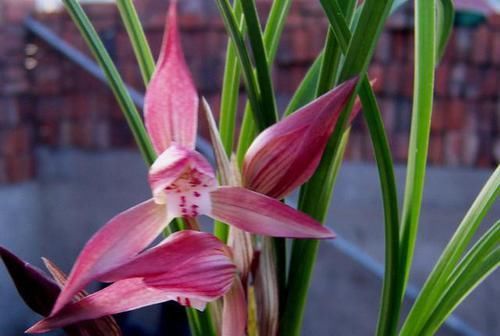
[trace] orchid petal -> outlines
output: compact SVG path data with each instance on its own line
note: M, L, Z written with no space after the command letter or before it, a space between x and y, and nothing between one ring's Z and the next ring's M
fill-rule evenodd
M179 178L188 168L193 168L210 179L215 179L212 167L202 155L195 151L176 144L172 144L157 158L151 167L149 173L149 182L157 202L164 203L161 196L164 190Z
M222 329L221 336L242 336L246 335L247 315L247 304L243 287L240 279L235 277L232 287L224 297L224 303L222 317Z
M146 126L156 152L161 154L173 141L193 150L195 144L197 128L197 116L199 99L182 51L177 23L176 1L172 1L168 12L167 23L157 66L146 92L144 109Z
M125 211L113 218L88 241L76 261L68 278L68 282L62 291L53 309L53 313L57 312L66 304L71 301L74 295L99 276L129 261L138 253L148 246L159 234L168 223L165 207L155 204L153 200L149 200Z
M186 264L192 264L194 259L199 259L209 257L213 255L220 256L224 260L228 260L229 251L225 245L213 235L208 233L190 230L183 230L170 235L157 245L143 252L133 259L117 268L101 276L99 280L104 280L107 282L113 282L127 278L140 277L154 277L160 272L182 272L180 269ZM232 263L224 263L220 265L216 264L212 265L215 269L220 266L228 267L234 270ZM207 264L206 267L211 266Z
M237 185L237 180L234 173L232 169L230 160L227 155L225 150L215 121L213 115L212 111L208 103L205 98L202 98L202 106L205 113L208 124L208 127L213 148L217 164L217 171L219 176L219 180L222 185Z
M237 227L248 232L276 237L303 238L334 238L333 232L305 214L294 209L277 200L241 187L220 187L211 193L212 210L208 215L216 219Z
M282 199L296 188L304 183L311 177L318 165L329 138L334 129L339 116L346 105L357 84L357 78L348 81L322 96L281 121L265 130L254 140L245 157L243 167L243 178L244 186L277 199Z
M124 278L101 290L76 302L67 305L58 312L34 325L28 332L37 333L43 332L72 323L127 311L170 300L175 300L182 304L199 309L204 309L206 303L215 300L228 291L235 275L235 267L232 263L223 244L210 234L191 231L183 231L174 234L158 246L140 255L132 261L118 270L110 272L107 276L114 278ZM134 277L126 278L130 275L138 275Z

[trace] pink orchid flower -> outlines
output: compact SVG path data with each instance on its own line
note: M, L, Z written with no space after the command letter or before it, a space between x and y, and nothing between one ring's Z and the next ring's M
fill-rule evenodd
M193 231L181 231L170 236L154 248L146 249L174 218L192 218L205 215L251 233L278 237L323 239L335 237L333 232L315 220L279 201L312 175L317 166L340 113L354 90L357 80L349 81L311 103L263 132L252 145L246 158L243 170L244 187L218 186L214 171L209 163L195 148L199 99L181 49L177 22L175 0L169 10L166 29L156 70L146 92L145 103L145 123L153 145L159 156L150 169L149 177L153 198L131 208L113 218L91 238L78 257L49 317L34 325L28 332L38 333L79 321L117 313L169 300L176 300L181 304L201 309L209 302L220 297L229 290L234 279L235 269L225 245L209 234ZM93 281L113 282L110 286L73 303L73 296Z

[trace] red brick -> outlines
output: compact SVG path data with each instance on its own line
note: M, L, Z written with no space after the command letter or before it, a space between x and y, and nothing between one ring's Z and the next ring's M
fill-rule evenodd
M392 41L390 32L385 31L381 33L379 40L378 40L376 49L374 55L374 60L377 62L382 63L386 63L390 62L392 58L391 51L391 45Z
M434 105L431 122L431 132L439 132L443 130L444 128L445 121L445 117L447 113L447 107L448 105L446 100L442 99L436 99L434 103Z
M453 97L457 97L463 94L466 81L466 73L467 65L463 63L456 63L451 70L449 88L448 86L449 94Z
M37 143L45 145L54 146L65 145L65 143L61 141L60 132L60 122L53 120L48 120L46 121L42 121L38 123L37 136Z
M450 101L451 102L447 105L446 116L446 122L445 126L447 130L459 130L463 128L465 119L465 103L459 97L458 99L454 99Z
M5 159L6 176L9 183L16 183L30 180L34 177L35 173L34 157L30 152L29 154L17 155L6 156Z
M497 33L493 35L492 42L492 46L490 58L492 63L496 65L500 65L500 33Z
M431 164L440 165L443 163L444 159L444 148L443 139L442 135L438 134L434 134L430 136L430 137L428 157Z
M350 135L348 144L346 150L345 156L347 160L358 162L356 161L362 161L363 157L363 139L364 135L362 133L358 132L352 132Z
M463 142L462 157L461 164L468 166L473 166L477 160L479 149L479 138L477 134L473 132L464 132Z
M0 131L0 155L20 155L27 152L31 150L31 137L30 130L24 126L20 126L15 128L9 129L5 129Z
M414 68L412 63L407 63L402 66L401 72L402 70L403 75L401 78L401 84L400 93L406 97L413 97L414 74Z
M475 104L475 110L470 111L477 119L477 131L480 133L490 134L491 132L495 131L495 113L496 105L494 101L485 101L480 104Z
M444 141L444 148L445 164L453 166L458 166L461 162L463 142L463 137L461 132L457 131L450 131L445 134Z
M390 141L391 146L393 155L396 162L406 162L408 158L408 153L409 137L407 133L396 133L391 136Z
M392 40L391 49L392 47L391 57L391 61L406 62L409 58L409 54L408 56L409 51L408 46L409 43L408 38L406 31L394 31L391 35Z
M487 69L481 71L480 89L481 93L480 94L481 98L493 98L497 97L499 91L500 93L500 81L499 77L500 75L500 71L490 67Z
M15 97L6 96L8 97L0 97L0 127L11 127L17 125L20 120L20 113L17 100Z
M466 78L464 88L464 94L467 99L478 99L481 95L481 87L484 80L481 70L476 66L472 64L468 64L466 70Z
M401 68L401 64L394 63L392 64L388 64L385 68L385 77L383 93L390 95L394 95L399 93L401 88L402 77Z
M387 98L379 100L380 104L381 113L383 118L384 124L385 129L390 133L395 130L396 126L396 113L398 113L397 109L396 108L396 104L395 99L391 98Z
M19 23L23 21L30 13L34 7L34 0L15 0L17 1L12 1L5 4L4 9L4 17L5 21L12 23Z
M495 161L496 148L494 148L495 144L490 134L481 134L479 137L479 150L476 165L482 167L489 168L498 164L498 161Z
M472 33L469 28L455 27L454 31L455 35L454 55L457 62L466 62L469 60L471 51L472 43Z
M495 30L500 30L500 13L496 13L498 14L493 14L489 16L488 21L488 25Z
M484 25L482 25L475 30L473 40L471 41L473 45L471 53L471 59L474 63L479 64L484 64L488 62L488 56L490 51L491 45L491 39L492 35L488 27Z
M435 86L435 90L437 95L440 96L448 96L448 86L450 82L450 69L447 63L443 62L437 69L436 75Z

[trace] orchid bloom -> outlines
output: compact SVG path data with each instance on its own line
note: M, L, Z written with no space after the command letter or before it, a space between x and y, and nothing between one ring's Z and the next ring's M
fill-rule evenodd
M195 148L199 99L182 52L177 24L175 1L172 1L167 18L167 25L156 70L146 92L145 103L145 124L155 150L159 155L149 170L149 181L152 191L152 198L116 216L94 235L79 255L49 317L32 326L29 332L42 332L74 322L117 313L168 300L175 300L184 305L203 309L206 303L220 297L230 289L236 271L225 245L209 234L193 231L183 231L173 234L155 247L145 250L174 218L192 219L200 215L205 215L251 233L278 237L323 239L335 237L333 232L305 214L278 201L309 178L316 168L338 117L354 90L357 80L351 80L301 109L263 132L252 145L246 158L243 170L244 187L234 186L218 186L214 171L209 163ZM90 283L97 280L113 284L77 302L72 302L74 295Z

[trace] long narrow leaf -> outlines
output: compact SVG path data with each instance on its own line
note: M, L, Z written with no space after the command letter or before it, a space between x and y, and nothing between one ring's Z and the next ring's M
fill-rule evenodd
M228 0L217 0L217 4L227 30L235 46L242 70L250 105L255 119L260 128L264 129L265 128L273 123L273 118L262 110L261 93L258 84L248 52L235 15Z
M261 109L266 112L266 116L269 115L270 124L265 126L269 126L277 121L278 117L276 104L267 54L265 48L260 24L254 0L249 0L245 1L242 1L242 6L250 43L252 48L255 64L256 71L261 97Z
M461 302L485 279L493 272L497 269L500 264L500 248L497 240L497 247L485 257L477 260L468 266L461 275L455 282L453 286L446 294L439 304L436 310L434 310L429 320L423 328L421 334L422 335L434 335L446 319Z
M410 137L408 152L408 163L402 214L401 219L401 256L400 265L403 276L401 284L401 296L404 293L410 272L417 235L425 178L431 119L433 104L436 52L435 46L436 28L436 0L416 0L415 5L415 63L414 96Z
M410 312L401 330L401 336L406 336L418 334L425 322L429 317L445 291L448 278L457 264L484 217L495 201L500 193L500 165L488 180L474 202L462 221L448 244L425 283Z
M145 161L150 165L154 162L156 155L153 149L141 118L131 98L126 89L123 81L97 33L77 0L62 0L69 13L104 72L108 80L110 86L124 114Z
M460 262L450 275L447 280L447 286L452 286L456 279L466 272L470 265L483 257L491 252L495 249L499 247L500 241L500 220L498 220L488 231L481 236L481 237L468 252L464 258Z
M132 0L117 0L117 4L122 20L124 24L133 48L143 79L145 86L147 86L153 74L155 68L155 64L150 47L148 43L134 5Z
M226 54L226 60L221 97L221 105L219 119L219 130L222 144L224 147L226 155L230 156L233 150L235 130L235 124L239 98L240 82L241 68L238 62L236 47L229 37ZM227 241L229 229L225 223L214 221L214 234L223 241ZM243 32L244 27L240 0L234 0L234 13L236 18L239 22L239 30Z
M265 47L268 57L269 67L274 61L277 50L280 37L284 28L285 20L291 5L291 0L275 0L270 11L263 37ZM251 109L251 106L247 103L245 107L244 118L242 124L238 143L237 158L237 162L241 165L246 151L255 137L257 130ZM224 133L230 133L224 131L225 124L222 124L223 119L228 120L232 117L226 117L222 114L226 113L230 114L236 112L236 105L233 110L229 110L228 113L225 109L221 111L221 136L226 149L232 148L232 136L231 139L231 147L228 144L229 135ZM227 228L220 224L216 223L216 233L218 237L227 238ZM234 12L236 16L241 15L240 1L235 1L234 8ZM236 57L236 53L229 55L229 50L226 62L237 62ZM224 88L226 85L235 87L234 82L232 85L229 80L224 82ZM229 92L232 88L223 89L223 102L224 100L224 92ZM236 97L234 103L237 104L237 91L232 91ZM234 120L232 128L231 133L234 133ZM231 55L232 59L229 58Z
M354 32L352 41L349 46L339 80L343 81L354 75L364 73L372 56L375 45L393 1L366 0L358 24ZM306 294L310 281L318 246L317 242L311 241L294 241L291 260L288 290L288 299L282 325L287 335L299 335L303 316ZM333 187L331 175L333 163L338 154L339 144L342 137L343 129L335 131L325 153L322 161L314 176L301 190L301 199L300 209L311 215L318 220L324 220L327 212ZM347 113L344 113L342 119L346 120Z

